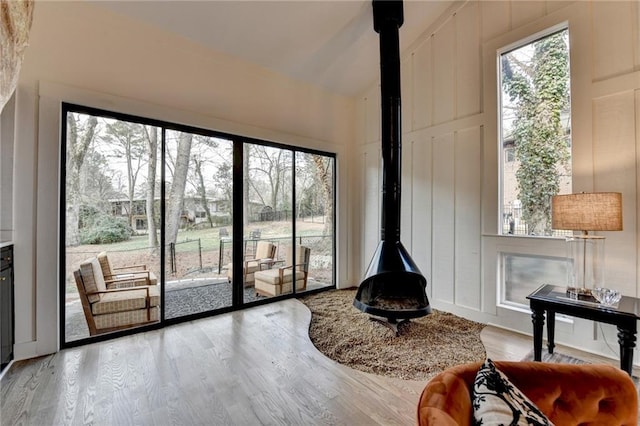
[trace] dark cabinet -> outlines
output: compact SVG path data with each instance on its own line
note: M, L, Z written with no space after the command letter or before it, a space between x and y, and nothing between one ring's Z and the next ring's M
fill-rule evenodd
M4 369L13 358L14 332L14 310L13 265L13 250L11 245L0 249L0 371Z

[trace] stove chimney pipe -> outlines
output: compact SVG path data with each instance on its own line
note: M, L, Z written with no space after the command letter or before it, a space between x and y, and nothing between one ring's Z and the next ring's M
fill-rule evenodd
M426 280L400 241L401 175L401 125L399 29L403 22L403 1L372 0L374 29L380 35L381 101L381 135L383 164L381 240L367 270L365 277L358 289L353 303L355 307L366 313L386 319L392 324L398 324L397 320L406 320L428 315L431 310L426 294Z

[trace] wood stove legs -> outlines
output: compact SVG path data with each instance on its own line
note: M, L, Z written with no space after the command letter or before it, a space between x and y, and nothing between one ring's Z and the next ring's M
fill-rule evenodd
M399 327L403 324L407 323L411 320L407 319L398 320L390 318L385 318L373 316L369 316L369 320L378 322L386 327L390 329L394 332L396 337L399 337L400 335Z

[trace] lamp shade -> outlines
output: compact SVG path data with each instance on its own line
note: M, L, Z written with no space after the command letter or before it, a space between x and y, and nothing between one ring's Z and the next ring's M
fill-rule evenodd
M552 228L562 230L601 231L622 231L622 194L617 192L603 192L599 193L580 193L552 196Z

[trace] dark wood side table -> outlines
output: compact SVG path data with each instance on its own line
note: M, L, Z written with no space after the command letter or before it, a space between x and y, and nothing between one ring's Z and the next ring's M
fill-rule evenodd
M635 346L637 327L636 321L640 318L640 299L627 296L623 296L617 307L606 307L596 303L570 299L566 294L566 287L561 287L550 285L543 285L528 296L532 313L534 345L534 361L541 361L542 355L542 345L543 329L545 318L545 310L547 317L547 330L548 352L553 354L554 344L555 312L576 317L616 325L618 330L618 340L620 348L620 368L632 375L633 351Z

